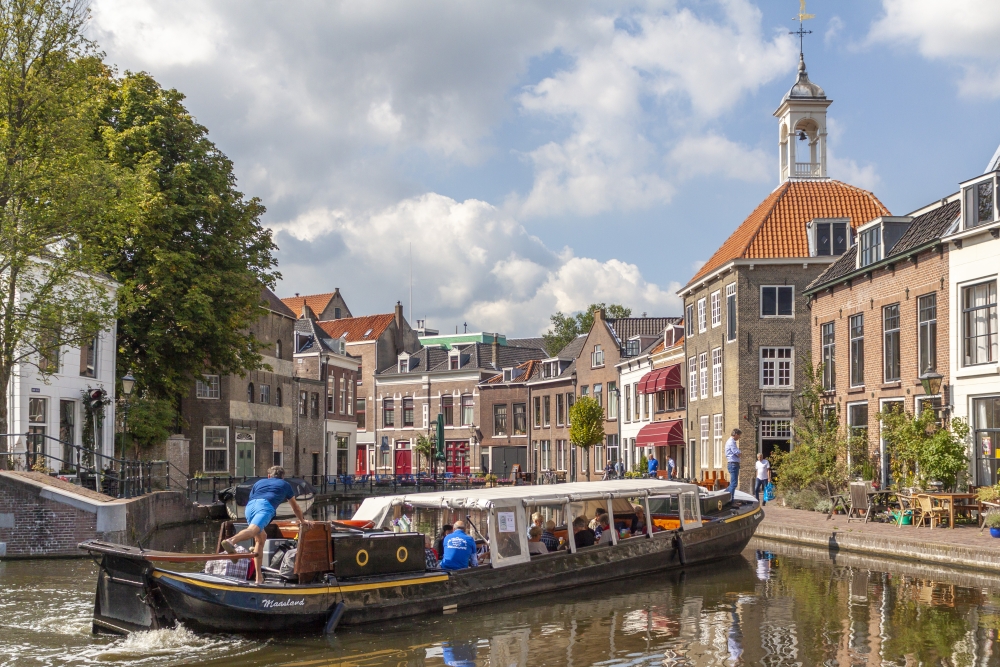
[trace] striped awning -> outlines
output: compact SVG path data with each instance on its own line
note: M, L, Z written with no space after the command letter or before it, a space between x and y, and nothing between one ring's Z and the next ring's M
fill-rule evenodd
M643 427L639 432L636 439L636 446L656 446L684 445L683 421L678 419L651 423Z
M683 389L681 378L681 363L670 366L654 370L646 374L638 383L638 392L644 394L654 394L661 391L676 389Z

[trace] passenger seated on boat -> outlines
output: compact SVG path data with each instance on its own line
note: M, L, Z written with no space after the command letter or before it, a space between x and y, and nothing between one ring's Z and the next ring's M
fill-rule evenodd
M444 554L443 540L453 531L453 526L450 524L444 524L440 532L433 545L433 549L438 560L442 559Z
M586 516L578 516L572 523L575 544L577 549L590 546L596 545L596 539L594 531L588 527Z
M556 525L553 520L548 520L545 524L540 540L550 552L558 550L559 541L555 534Z
M532 523L529 527L529 534L531 526L536 526L543 530L544 518L540 512L536 512L531 515L531 519Z
M610 526L609 515L605 513L599 516L597 519L598 524L596 529L594 530L595 538L597 544L612 544L612 530Z
M646 531L646 522L643 505L637 504L633 506L635 519L632 522L631 527L631 531L633 535L645 533Z
M454 525L454 531L443 540L444 553L439 567L448 570L458 570L477 566L478 562L476 544L474 539L465 533L465 521L457 521Z
M528 542L530 555L543 554L547 554L549 550L544 543L541 542L542 529L538 526L532 526L529 530L529 538Z
M594 518L590 522L588 527L596 532L599 522L600 517L607 514L607 510L604 508L598 507L595 512Z

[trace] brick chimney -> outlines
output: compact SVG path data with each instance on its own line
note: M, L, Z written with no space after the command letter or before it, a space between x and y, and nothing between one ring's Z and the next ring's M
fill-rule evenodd
M606 318L606 314L604 308L597 308L594 312L595 320L599 320L604 321Z
M397 301L394 311L394 315L396 327L396 346L397 352L402 351L404 342L403 337L402 325L403 319L403 308L400 301Z
M492 344L492 364L495 370L500 370L500 364L499 360L500 356L500 349L499 336L495 334Z
M316 316L312 309L307 304L303 303L300 319L304 319L315 320Z

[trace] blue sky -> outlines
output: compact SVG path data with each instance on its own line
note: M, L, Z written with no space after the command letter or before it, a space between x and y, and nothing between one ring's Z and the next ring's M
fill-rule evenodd
M412 248L414 309L429 325L446 331L458 324L520 336L543 332L553 311L575 311L594 301L620 302L649 314L680 315L675 291L777 184L777 129L772 113L794 79L799 44L789 34L799 8L797 0L494 3L440 2L172 2L149 0L95 0L91 33L119 69L144 70L188 95L188 107L235 163L242 190L263 199L280 248L281 296L341 288L355 314L387 312L398 298L409 311L409 259ZM953 192L958 182L980 173L1000 142L1000 3L926 0L812 0L805 51L810 76L834 101L830 111L831 176L872 190L897 215Z

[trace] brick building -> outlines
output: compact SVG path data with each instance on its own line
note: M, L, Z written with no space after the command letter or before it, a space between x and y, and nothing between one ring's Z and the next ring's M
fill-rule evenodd
M394 363L375 377L375 415L379 431L377 470L382 473L408 474L415 471L417 462L411 450L419 434L431 435L434 421L439 413L444 416L446 471L461 474L494 468L491 449L482 447L483 427L480 399L480 384L498 373L532 359L541 359L545 353L539 349L505 346L496 341L491 344L473 343L454 344L448 349L437 347L424 347L412 353L401 352ZM522 470L527 468L527 447L523 452Z
M297 293L292 297L283 298L282 302L291 310L296 313L301 313L304 306L308 306L318 320L333 320L353 317L338 287L334 292L320 294L301 296Z
M393 313L328 320L318 320L317 324L329 338L343 340L347 354L361 362L356 389L354 413L357 426L356 440L358 449L364 451L355 458L355 471L359 473L373 470L375 465L376 443L380 442L380 428L375 400L375 377L382 371L395 366L401 353L413 353L421 347L415 332L404 317L402 305L397 302Z
M570 446L569 432L570 426L569 412L575 401L577 393L577 360L587 339L587 335L579 335L554 356L544 359L534 376L528 380L529 397L526 418L532 451L537 453L533 470L540 472L550 472L558 480L575 479L582 450ZM536 405L538 414L536 419Z
M740 488L749 490L756 452L790 447L795 396L803 381L800 359L811 354L811 319L803 290L849 248L852 230L889 212L872 193L828 178L826 170L826 111L831 102L820 87L810 81L800 59L798 78L774 114L778 119L780 184L743 222L678 294L684 298L688 432L698 445L689 453L699 477L726 478L724 443L734 427L743 430ZM808 155L808 162L795 157Z
M332 339L317 325L314 312L305 304L295 327L295 374L302 384L300 389L299 418L306 417L310 432L305 440L314 448L308 451L300 446L301 454L307 456L309 474L315 477L323 475L354 474L358 468L359 456L356 439L357 427L354 396L356 391L360 360L347 354L344 338ZM361 469L365 469L366 454L363 448L360 453ZM308 379L309 387L304 384Z
M619 411L620 397L618 365L623 359L639 355L641 351L657 341L666 328L680 322L680 317L607 318L603 310L596 310L592 326L577 358L576 375L579 396L591 396L605 407L605 442L591 448L589 465L578 465L578 472L582 475L585 469L589 471L591 479L600 479L607 464L617 462L621 456L619 442Z
M542 362L535 359L529 359L492 376L479 384L476 405L481 434L480 451L488 454L480 458L489 461L485 467L501 477L509 475L514 465L519 465L521 472L535 472L538 468L537 451L529 446L530 439L529 418L530 404L528 382L540 375Z
M944 392L948 392L950 350L947 326L951 302L948 288L949 248L942 238L953 227L961 212L957 195L944 202L938 201L905 217L879 217L858 229L858 241L803 291L812 313L812 358L814 366L823 369L824 402L837 412L848 433L867 439L868 452L852 450L849 460L852 475L860 475L862 460L870 460L883 483L889 481L890 460L879 434L878 412L895 405L910 413L919 412L926 397L919 376L930 371L942 374ZM940 395L931 398L940 406Z
M310 432L309 416L301 419L295 406L300 391L319 391L300 388L300 381L295 375L292 361L296 315L269 290L264 288L262 292L262 315L251 327L251 333L265 346L261 351L265 368L249 372L243 377L236 375L206 375L202 380L193 380L188 394L181 399L180 411L184 436L190 441L188 470L211 475L262 476L278 457L292 474L302 475L301 446L312 447L300 435Z

